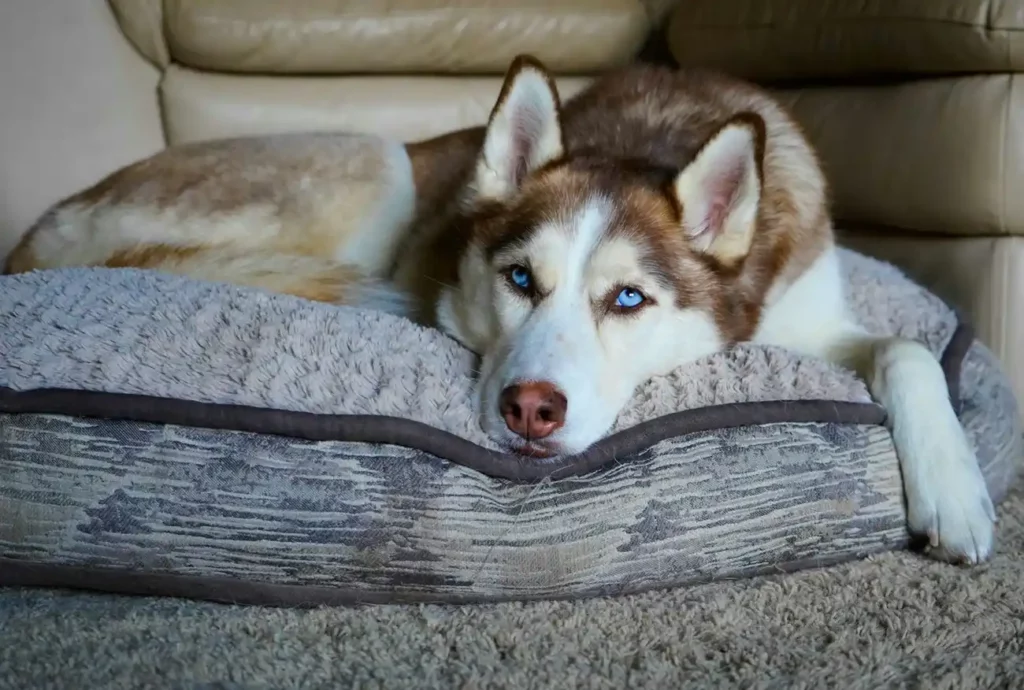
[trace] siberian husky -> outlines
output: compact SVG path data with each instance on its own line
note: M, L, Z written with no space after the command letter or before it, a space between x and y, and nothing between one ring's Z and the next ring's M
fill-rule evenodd
M481 425L511 450L536 457L581 452L604 435L641 382L743 340L776 345L830 360L858 371L886 410L904 478L910 530L928 537L932 555L955 562L978 563L989 557L994 541L994 513L984 480L949 398L941 366L923 344L869 335L847 309L826 200L826 183L813 150L789 115L768 94L750 84L703 71L634 66L602 76L564 105L546 68L527 55L513 61L487 124L407 146L355 135L286 135L178 146L124 169L48 210L7 259L6 272L73 265L134 266L265 288L321 301L386 308L438 327L483 357L477 389Z

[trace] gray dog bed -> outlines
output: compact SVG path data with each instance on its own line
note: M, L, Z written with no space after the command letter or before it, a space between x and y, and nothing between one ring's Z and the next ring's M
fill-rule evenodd
M642 386L610 435L583 455L540 461L504 455L478 428L470 407L474 356L442 334L388 315L320 304L263 292L136 270L69 269L0 277L0 584L71 587L277 605L417 601L456 602L610 594L838 562L908 545L900 472L882 411L852 372L766 346L746 346L702 360ZM949 387L996 502L1006 493L1022 454L1017 403L995 359L943 303L888 265L845 251L842 259L854 308L870 330L919 338L941 358Z

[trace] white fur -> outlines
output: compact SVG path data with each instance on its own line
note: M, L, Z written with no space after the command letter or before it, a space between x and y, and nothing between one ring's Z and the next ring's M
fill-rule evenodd
M698 310L679 310L671 296L644 272L637 248L626 239L605 237L612 208L609 199L593 197L584 201L568 218L555 219L538 228L526 246L511 250L497 260L531 265L536 282L547 295L536 307L504 285L493 267L476 262L472 275L487 276L492 285L473 294L494 296L487 310L496 316L497 335L490 345L478 350L484 353L477 393L482 426L490 434L516 449L523 441L507 429L497 406L500 393L507 386L526 381L549 381L565 395L568 402L564 426L542 442L545 448L556 453L579 453L605 434L640 383L656 375L667 374L684 359L696 358L716 351L723 345L710 316ZM610 289L624 281L655 299L657 304L630 316L604 313L598 306Z
M33 252L50 267L90 264L101 264L115 252L136 246L153 243L180 246L195 245L198 237L212 244L243 240L246 246L257 248L273 239L281 230L272 204L253 204L230 214L210 217L184 216L177 207L157 212L146 206L112 205L93 210L81 204L69 204L57 210L54 220L46 230L33 236Z
M533 170L562 155L562 145L557 96L543 72L531 66L526 66L515 75L502 102L498 103L490 119L481 155L477 164L475 182L476 193L483 198L506 198L517 186L516 174Z
M351 240L342 243L334 258L340 263L354 265L372 275L383 275L392 264L399 245L404 236L403 231L414 219L416 207L416 192L411 161L404 146L394 142L383 142L381 146L381 157L384 163L384 185L373 179L367 186L367 191L374 190L376 194L365 217L360 218L359 227L353 234Z
M461 259L459 269L459 283L458 287L446 286L440 293L436 307L436 321L439 327L472 351L479 353L485 352L499 336L494 294L495 290L494 270L486 260L480 247L474 245L469 247Z
M516 176L520 173L526 174L562 155L561 127L557 96L543 72L527 64L511 77L503 100L497 103L491 115L481 153L477 159L472 186L474 198L504 200L515 194L521 182ZM494 305L497 297L494 271L479 247L470 246L460 260L458 289L444 289L439 296L434 316L440 327L475 352L487 352L502 335Z
M768 307L754 341L788 348L827 359L857 371L866 381L873 396L888 412L888 422L903 474L910 531L928 536L933 555L947 560L979 563L991 555L994 538L994 510L976 459L948 398L948 390L940 364L924 344L893 337L881 337L868 334L849 314L843 292L842 279L835 251L829 249Z
M506 428L497 407L502 388L523 379L552 381L568 398L566 423L543 443L553 453L580 452L605 435L640 383L720 349L723 343L711 316L694 309L679 309L644 272L637 250L627 238L605 238L611 200L591 197L568 218L554 220L537 229L528 244L499 259L529 263L548 295L536 308L504 287L493 268L478 256L468 261L478 282L480 304L469 309L480 322L490 313L492 322L482 330L494 338L477 349L484 353L478 392L483 429L514 449L523 442ZM936 358L920 343L868 334L849 313L837 253L829 247L790 285L774 285L754 340L821 357L854 369L866 380L875 399L885 407L904 478L910 530L929 536L934 557L977 564L991 556L994 537L994 511L976 459L949 401L943 372ZM638 287L660 303L631 318L595 315L591 302L622 281ZM448 323L458 333L459 318Z
M204 154L169 151L155 161L156 175L172 176L176 166L188 170L206 160L211 175L195 189L188 190L170 203L154 204L153 193L159 192L161 181L158 177L130 189L127 201L69 202L58 205L31 239L31 251L38 266L50 268L78 265L102 265L111 255L124 250L151 245L210 248L210 271L216 272L216 254L232 257L233 265L220 271L220 276L231 276L230 269L242 267L246 253L258 257L258 271L279 270L271 264L270 255L282 255L280 270L288 270L288 264L312 266L317 263L307 259L314 245L317 261L353 267L370 276L385 276L394 260L396 251L416 211L416 195L411 162L404 145L372 137L339 135L284 136L287 143L263 142L263 146L297 147L292 155L315 172L291 179L278 173L257 140L234 159L230 153ZM254 198L222 210L209 210L210 201L220 195L233 165L243 180L275 187L275 196L265 199ZM326 164L313 155L321 153Z
M515 247L498 260L530 266L544 297L536 306L507 286L498 266L489 263L478 249L467 252L460 268L461 288L444 291L439 307L441 326L484 356L477 395L483 429L515 449L524 441L508 430L498 409L500 392L508 385L529 380L551 382L568 400L564 425L541 442L549 452L574 453L585 449L604 435L640 383L722 348L724 340L709 313L675 307L675 300L645 274L636 248L626 238L605 238L614 199L587 198L569 217L553 219L535 230L525 247ZM775 284L769 289L754 340L821 357L856 370L867 382L873 397L885 407L904 478L910 530L929 535L932 553L941 558L976 563L989 557L993 545L994 513L978 464L951 405L940 364L922 344L868 334L848 312L837 254L830 245L792 284ZM737 122L720 130L677 178L674 187L684 209L683 228L695 248L726 262L743 257L749 250L762 194L752 126ZM507 97L492 118L476 173L476 194L503 199L516 192L518 172L531 170L561 153L557 103L542 75L520 72ZM801 201L794 222L813 224L824 186L807 146L779 116L767 118L771 142L764 163L789 182L793 198ZM615 285L626 283L655 298L656 304L629 317L596 312L594 305Z

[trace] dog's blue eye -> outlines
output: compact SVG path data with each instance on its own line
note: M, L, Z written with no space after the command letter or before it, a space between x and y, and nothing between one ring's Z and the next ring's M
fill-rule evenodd
M528 289L531 284L531 277L529 272L525 267L517 266L512 269L510 275L512 282L521 289Z
M621 308L630 309L634 308L643 303L645 299L644 295L635 289L627 287L621 290L616 299L616 305Z

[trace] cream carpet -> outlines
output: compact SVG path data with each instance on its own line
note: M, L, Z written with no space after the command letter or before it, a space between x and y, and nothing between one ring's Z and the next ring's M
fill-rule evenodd
M7 688L416 688L714 688L718 687L799 688L1024 688L1024 490L1018 486L1001 507L999 555L989 564L971 571L929 562L911 554L892 554L828 569L607 600L463 607L416 606L361 609L278 610L50 592L8 591L0 593L0 687Z

